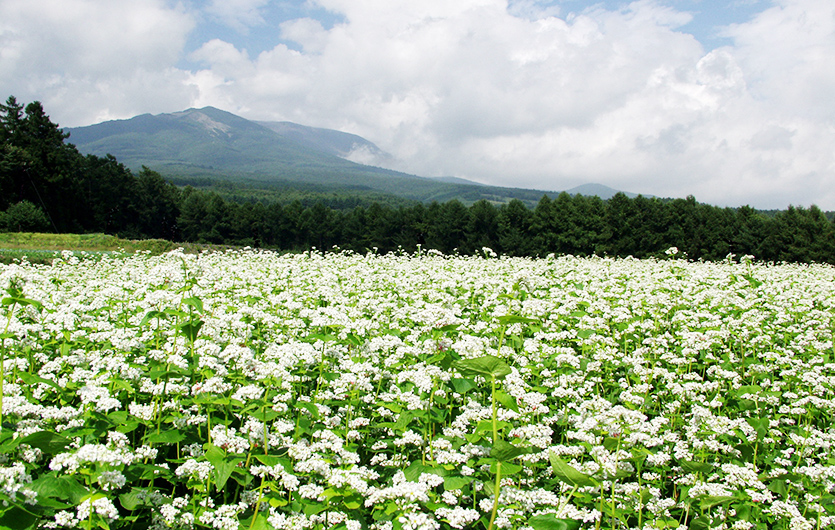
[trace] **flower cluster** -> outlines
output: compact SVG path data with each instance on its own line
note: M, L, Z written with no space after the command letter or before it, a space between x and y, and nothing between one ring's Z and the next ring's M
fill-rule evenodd
M0 307L0 497L0 522L16 519L22 527L339 529L614 528L818 529L835 526L835 355L835 268L816 265L762 264L749 260L694 264L671 249L659 260L556 257L529 259L500 257L486 247L481 257L445 256L433 251L417 256L311 252L287 256L252 250L108 258L92 261L63 258L46 267L22 263L0 267L0 290L7 292Z

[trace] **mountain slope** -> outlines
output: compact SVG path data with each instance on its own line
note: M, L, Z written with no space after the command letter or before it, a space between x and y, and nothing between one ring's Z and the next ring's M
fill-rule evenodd
M293 167L352 167L351 163L329 154L308 148L261 125L213 107L208 107L169 114L152 115L146 114L127 120L113 121L87 127L67 129L71 140L81 152L100 155L111 153L130 168L146 165L150 167L172 165L188 167L225 169L237 172L273 171Z
M458 199L467 204L483 199L496 203L504 203L516 198L534 206L545 193L554 196L554 192L483 185L457 178L425 178L354 162L347 158L379 164L389 156L372 143L358 136L338 131L309 127L287 122L255 122L212 107L165 114L144 114L130 119L105 122L92 126L64 129L70 133L69 140L81 153L102 156L110 153L132 170L146 166L176 180L198 182L237 182L252 190L261 186L274 190L313 186L324 193L341 194L382 194L425 202Z
M619 192L619 191L604 185L593 183L589 183L566 190L568 194L576 195L576 194L588 196L597 196L604 200L610 199ZM623 192L628 198L634 198L638 196L638 194L627 192ZM649 195L645 195L645 197L650 198L654 196Z
M311 127L289 122L257 121L258 124L278 133L282 136L308 148L326 153L355 162L368 165L383 165L392 159L391 155L383 151L373 143L357 135L329 129Z
M128 167L137 169L144 165L167 176L232 181L263 182L270 185L278 183L286 186L296 182L323 187L335 193L345 193L354 190L372 191L420 201L446 201L456 198L468 203L483 199L504 203L515 197L533 205L543 195L541 191L485 186L476 188L466 184L444 182L352 162L334 154L345 150L349 144L376 153L383 153L373 144L354 135L294 125L263 125L211 107L168 114L146 115L84 127L64 129L71 134L69 139L82 153L100 155L111 154ZM286 132L281 135L273 127Z

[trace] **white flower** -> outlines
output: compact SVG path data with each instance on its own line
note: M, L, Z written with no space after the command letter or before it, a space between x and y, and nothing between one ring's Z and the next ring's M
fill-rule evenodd
M126 477L119 471L103 471L99 476L97 480L103 491L110 491L118 489L122 487L126 484Z
M119 517L118 510L109 498L105 497L99 497L92 501L89 499L84 500L78 505L76 517L78 521L83 521L89 519L91 510L96 514L110 521L116 520Z
M214 468L211 463L205 461L199 462L193 458L189 458L181 465L175 469L175 476L187 476L195 478L201 481L207 480Z

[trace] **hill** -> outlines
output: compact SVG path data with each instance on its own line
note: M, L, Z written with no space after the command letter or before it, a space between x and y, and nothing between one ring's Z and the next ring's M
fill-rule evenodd
M393 157L371 142L357 135L329 129L311 127L289 122L280 122L258 121L257 123L269 129L278 133L283 137L294 141L310 149L333 155L354 162L366 165L383 166L392 161Z
M316 186L325 192L338 193L375 192L423 202L458 199L468 203L483 199L501 203L517 198L533 205L545 191L486 186L476 188L463 184L447 183L350 161L335 154L347 151L346 156L361 150L373 153L382 153L376 146L354 135L284 123L260 124L212 107L166 114L152 115L146 114L126 120L111 121L91 126L65 129L70 135L69 141L82 153L101 156L111 154L132 170L146 166L166 176L240 182L251 188L261 183L266 187L292 187L293 183Z
M614 197L619 191L604 185L593 183L581 185L565 191L572 195L597 196L604 200ZM630 198L634 198L638 196L638 194L629 192L621 192ZM655 196L649 195L643 195L647 198L652 198Z
M167 114L144 114L130 119L105 122L91 126L63 129L70 134L69 140L81 153L102 156L110 154L134 171L146 166L172 179L174 183L209 187L220 182L232 183L247 196L257 195L261 190L271 196L287 190L315 190L317 194L359 196L378 199L387 196L422 202L458 200L468 204L483 199L500 205L516 198L533 207L544 194L557 195L554 191L489 186L458 178L425 178L358 162L384 163L392 157L360 136L333 130L310 127L289 122L255 122L212 107L206 107Z

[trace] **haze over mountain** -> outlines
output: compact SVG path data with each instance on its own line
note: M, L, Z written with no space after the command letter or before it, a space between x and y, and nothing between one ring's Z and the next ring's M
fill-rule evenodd
M385 166L392 161L392 156L382 150L373 143L357 135L329 129L311 127L289 122L279 122L259 121L258 123L278 133L285 138L293 140L302 145L311 149L331 154L360 164L376 166Z
M555 190L534 190L488 186L456 177L426 178L377 167L392 157L361 136L334 130L310 127L289 122L261 122L251 121L213 107L206 107L167 114L145 114L126 120L109 121L90 126L64 129L71 134L69 139L82 153L102 156L110 154L128 167L136 169L146 166L170 177L199 177L221 180L314 185L338 192L366 190L422 201L458 199L467 202L485 199L496 202L506 202L515 197L533 205L545 193L556 195ZM616 191L601 185L587 185L568 192L611 197Z

